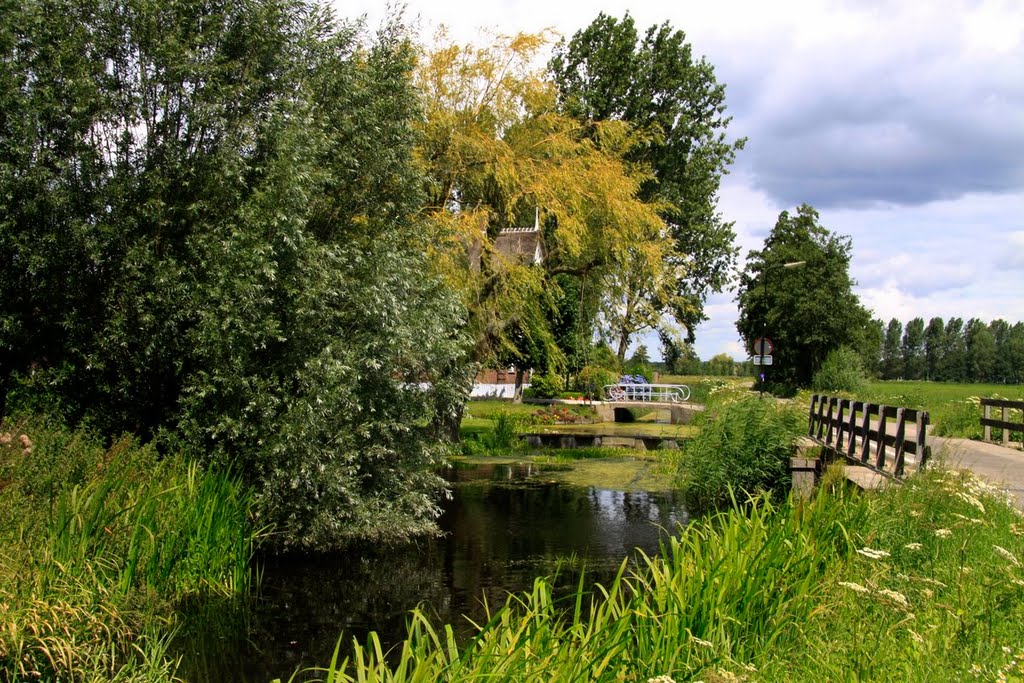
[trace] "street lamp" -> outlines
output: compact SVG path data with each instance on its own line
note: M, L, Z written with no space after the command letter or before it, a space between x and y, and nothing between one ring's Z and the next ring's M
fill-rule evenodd
M773 269L768 266L766 259L764 271L763 305L764 311L762 320L761 343L761 349L755 348L755 355L759 354L763 360L767 336L768 296L768 278L769 272ZM762 369L760 376L760 396L763 397L764 389L768 366L762 363L761 367ZM804 259L800 261L788 262L773 267L790 269L802 266L807 263Z

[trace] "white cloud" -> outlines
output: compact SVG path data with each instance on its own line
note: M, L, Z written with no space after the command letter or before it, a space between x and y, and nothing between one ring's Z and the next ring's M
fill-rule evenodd
M1000 254L995 263L1000 269L1024 271L1024 231L1015 231L1007 235L1005 244L1001 249L997 247L997 253ZM1024 292L1020 293L1024 298Z

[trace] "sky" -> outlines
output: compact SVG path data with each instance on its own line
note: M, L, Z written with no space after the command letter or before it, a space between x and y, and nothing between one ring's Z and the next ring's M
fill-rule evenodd
M852 239L851 272L860 301L881 320L941 317L1024 320L1024 0L979 1L955 0L746 1L689 2L534 0L408 0L405 12L426 38L441 24L459 41L480 41L482 28L507 33L551 29L568 39L602 12L620 18L629 11L639 30L665 22L684 31L696 54L705 56L726 88L730 137L748 139L722 184L718 207L725 220L734 222L741 267L749 250L761 247L781 211L807 203L817 208L823 227ZM736 331L735 292L711 296L705 309L710 319L697 329L696 351L703 360L723 351L738 359L748 357ZM339 16L354 18L364 14L371 28L386 14L384 2L335 0ZM661 356L656 338L647 340L653 357Z

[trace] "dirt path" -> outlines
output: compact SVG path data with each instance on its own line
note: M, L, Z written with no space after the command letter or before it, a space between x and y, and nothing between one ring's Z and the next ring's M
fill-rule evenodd
M955 469L968 469L990 483L1004 488L1015 497L1017 509L1024 510L1024 451L992 443L963 439L939 437L928 435L928 443L932 447L933 457L939 458L948 467Z

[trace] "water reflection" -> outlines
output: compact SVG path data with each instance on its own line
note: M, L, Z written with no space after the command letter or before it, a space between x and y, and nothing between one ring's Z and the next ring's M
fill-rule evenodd
M370 630L377 630L387 647L403 638L408 611L419 605L439 623L454 623L464 634L472 630L465 616L481 621L484 601L493 607L503 604L507 592L528 589L536 576L558 574L558 584L565 593L576 588L581 570L591 582L609 582L621 563L636 547L654 553L663 534L687 520L681 499L670 493L630 492L566 486L550 481L550 467L490 465L449 471L454 491L439 521L444 536L394 548L361 547L336 556L276 556L264 558L261 596L244 629L196 640L183 651L187 681L268 681L277 676L286 680L296 668L328 662L340 632L363 639Z

